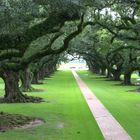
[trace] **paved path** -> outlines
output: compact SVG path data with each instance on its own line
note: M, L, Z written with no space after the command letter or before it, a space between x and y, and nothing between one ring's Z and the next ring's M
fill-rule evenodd
M111 114L104 106L96 97L93 93L81 79L74 70L72 72L80 88L87 103L97 123L105 139L106 140L132 140L132 139L128 134L122 127L119 123Z

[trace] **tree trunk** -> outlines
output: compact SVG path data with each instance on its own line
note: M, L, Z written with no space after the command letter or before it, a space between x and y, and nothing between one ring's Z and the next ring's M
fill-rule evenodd
M14 103L23 102L41 102L42 100L42 98L36 97L30 97L26 95L23 95L21 91L20 92L19 83L19 72L16 72L8 70L6 71L4 71L2 75L3 81L4 79L5 87L5 94L3 100L2 98L2 102Z
M43 67L39 72L39 80L43 80L45 77L45 68Z
M39 84L39 79L38 72L33 72L32 84Z
M131 85L131 73L128 73L124 74L124 84L127 85Z
M91 69L93 69L93 73L98 74L100 74L100 68L97 66L96 66Z
M106 75L106 68L101 68L101 75Z
M51 74L51 70L48 66L46 69L46 73L45 77L49 78Z
M108 78L112 79L112 75L110 71L110 70L107 69L107 78Z
M113 80L118 81L122 80L120 79L121 73L119 71L115 71L113 74Z
M26 69L22 72L21 71L21 76L20 76L22 84L21 85L21 90L24 92L32 91L33 89L31 85L32 77L33 77L31 71L30 73L30 69L28 68Z
M9 71L5 71L3 74L3 78L5 85L5 91L4 100L7 102L17 102L21 99L25 98L24 97L21 92L19 88L19 83L18 85L19 80L19 76L18 72Z

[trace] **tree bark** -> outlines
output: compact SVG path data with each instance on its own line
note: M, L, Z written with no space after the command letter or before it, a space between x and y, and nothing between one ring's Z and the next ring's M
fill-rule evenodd
M39 72L39 80L43 80L45 77L45 68L43 67Z
M33 77L31 71L30 73L30 69L28 68L27 68L23 71L22 71L20 76L22 84L21 85L21 90L24 92L32 91L33 89L31 85L32 77Z
M112 74L108 68L107 70L107 78L113 79L112 78Z
M115 71L113 74L113 80L118 81L122 80L120 78L121 74L120 71Z
M101 68L101 75L106 75L106 68Z
M39 84L39 79L38 72L34 71L36 72L33 72L32 84Z
M20 90L19 85L19 72L15 72L10 70L7 70L3 72L2 77L4 81L5 85L5 94L3 100L2 98L2 102L14 103L25 102L41 102L42 100L42 98L38 97L33 97L25 95L24 96Z
M17 103L20 99L24 99L24 97L21 92L19 88L19 83L18 85L19 79L19 73L17 72L9 71L5 71L3 74L3 78L5 85L5 91L4 100L7 102L16 102L17 100Z
M131 72L129 73L124 74L124 84L127 85L131 85Z

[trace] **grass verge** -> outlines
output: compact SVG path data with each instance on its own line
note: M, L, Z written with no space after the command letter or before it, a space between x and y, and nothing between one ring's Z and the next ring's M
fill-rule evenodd
M120 82L108 81L107 81L105 77L93 74L87 71L79 71L78 73L88 86L95 94L98 98L112 114L120 123L125 129L132 137L135 140L139 140L140 138L140 132L139 134L140 126L140 120L139 122L140 116L140 93L138 92L130 92L130 90L133 90L137 88L136 86L124 86L120 85Z

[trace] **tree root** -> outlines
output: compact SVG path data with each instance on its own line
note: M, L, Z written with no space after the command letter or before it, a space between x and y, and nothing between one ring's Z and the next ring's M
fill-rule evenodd
M27 88L20 87L20 90L23 92L31 92L35 90L33 87Z
M0 103L37 103L44 102L43 98L39 97L27 96L28 95L18 94L18 96L14 97L8 97L0 98Z

